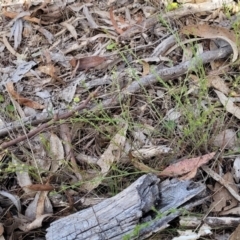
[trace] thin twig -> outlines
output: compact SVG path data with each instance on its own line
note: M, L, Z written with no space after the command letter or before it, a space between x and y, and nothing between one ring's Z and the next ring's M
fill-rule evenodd
M204 64L219 59L229 56L233 52L230 46L227 47L221 48L217 50L204 52L195 58L175 66L174 67L157 70L155 74L150 74L141 78L138 80L132 82L126 89L122 90L120 96L114 95L110 98L105 100L99 105L91 107L90 111L97 111L100 109L104 109L116 106L125 96L133 94L140 90L142 88L149 86L158 82L160 77L163 81L167 81L176 78L193 70L198 66L201 61ZM20 120L9 123L3 124L5 125L0 126L0 137L9 134L9 132L13 131L22 127L22 125L35 125L49 121L53 117L48 113L42 113L37 115L28 117ZM64 111L61 112L64 114Z
M88 98L80 105L74 109L68 112L58 115L56 114L53 119L37 127L28 133L24 135L18 137L14 139L4 143L0 145L0 150L3 150L18 143L34 136L55 123L60 120L66 119L70 117L76 113L77 112L86 108L91 99L96 96L100 88L99 86L93 93L89 94Z

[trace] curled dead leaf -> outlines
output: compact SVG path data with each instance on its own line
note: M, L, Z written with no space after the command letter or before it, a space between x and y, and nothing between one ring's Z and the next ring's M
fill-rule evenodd
M42 105L36 102L29 99L23 97L17 93L14 89L13 83L12 82L8 82L6 85L6 88L8 92L14 99L18 101L18 103L22 105L27 106L34 109L43 109L46 108Z
M117 22L116 21L114 17L113 10L112 6L110 9L110 18L112 22L113 26L118 34L122 34L124 31L122 29L118 28Z

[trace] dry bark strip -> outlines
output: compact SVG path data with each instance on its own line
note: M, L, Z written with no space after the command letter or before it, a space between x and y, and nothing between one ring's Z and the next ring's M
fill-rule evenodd
M159 70L154 74L150 74L141 78L137 81L132 82L127 88L119 93L120 96L114 95L112 98L105 100L100 104L96 106L91 106L93 107L87 109L92 111L96 111L101 109L105 109L109 107L114 107L125 97L135 93L141 89L146 87L159 81L158 79L160 78L165 81L170 80L183 75L188 72L194 71L198 67L200 63L205 64L218 59L224 58L228 56L232 53L232 49L229 45L228 47L221 48L217 50L205 52L195 58L170 68L166 68ZM46 122L52 119L53 115L49 113L42 113L37 115L28 117L20 120L5 124L0 126L0 138L8 134L13 131L21 128L28 125L33 126ZM57 115L68 114L64 111L60 111ZM78 112L79 113L83 112L83 110L79 109Z
M168 211L177 208L194 197L201 194L206 188L203 184L190 181L167 180L159 184L159 180L154 174L145 174L120 193L113 197L105 200L96 205L86 209L53 222L47 230L46 240L84 240L90 239L94 240L105 239L119 240L128 235L132 239L144 239L158 231L166 228L169 222L181 214L181 210L176 210L173 214ZM139 229L138 235L133 234L135 227L139 224L148 222ZM153 206L159 213L162 213L162 217L157 217L152 210ZM198 200L198 204L203 203Z

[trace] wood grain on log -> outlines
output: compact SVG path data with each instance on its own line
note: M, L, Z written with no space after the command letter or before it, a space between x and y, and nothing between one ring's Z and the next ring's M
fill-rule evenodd
M82 240L86 239L103 240L108 239L119 240L128 235L133 239L144 239L155 232L167 227L169 222L181 214L181 211L177 210L173 213L167 212L172 209L175 209L181 205L205 190L205 186L200 183L195 183L191 181L167 180L159 184L159 180L154 174L148 174L142 176L122 192L111 198L107 199L96 205L76 213L53 222L47 230L46 240ZM134 231L136 226L147 222L136 235ZM163 217L159 218L153 208L160 213L165 213Z

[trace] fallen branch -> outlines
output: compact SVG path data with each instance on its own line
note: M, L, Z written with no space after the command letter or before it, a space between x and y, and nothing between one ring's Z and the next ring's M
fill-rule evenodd
M96 205L80 211L53 222L47 230L46 240L65 240L88 239L113 239L117 240L124 239L145 239L169 226L169 222L183 213L179 208L188 209L203 203L201 197L207 186L199 182L187 181L180 181L176 179L168 180L159 183L160 180L153 174L147 174L142 176L133 183L127 188L113 197L105 200ZM161 217L153 212L161 213ZM194 197L199 200L193 200Z
M132 82L125 90L121 91L120 97L115 95L111 98L105 100L99 105L90 107L90 111L96 111L100 109L104 109L116 106L125 96L136 93L138 91L142 88L146 87L159 81L159 77L160 78L165 81L173 79L193 70L201 63L205 64L215 60L221 59L226 57L232 53L232 48L229 46L216 50L212 51L208 51L190 60L173 67L169 68L160 69L154 74L150 74L141 78L137 81ZM21 126L28 125L35 126L41 123L45 123L54 117L49 113L40 113L40 114L9 123L0 126L0 137L4 136L17 129L23 128ZM59 114L61 116L67 113L62 110Z
M221 48L217 50L205 52L194 58L178 65L170 68L159 69L156 73L145 76L140 79L133 82L124 90L120 92L120 96L113 96L112 98L105 100L99 105L95 106L92 110L96 111L102 109L104 109L115 106L125 97L129 95L133 94L146 87L159 82L159 78L164 81L171 80L178 77L182 76L182 75L193 71L197 69L200 64L205 64L215 60L224 58L228 56L232 53L232 49L229 45L228 47Z
M28 133L24 135L18 137L14 139L4 143L0 145L0 150L3 150L18 143L34 136L55 123L56 123L60 120L66 119L70 117L81 110L85 109L92 98L96 96L98 92L100 87L93 92L94 93L89 94L88 98L80 105L74 109L68 112L66 112L62 114L56 114L53 119L37 127Z

